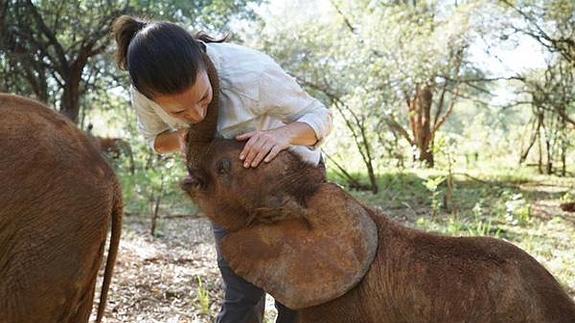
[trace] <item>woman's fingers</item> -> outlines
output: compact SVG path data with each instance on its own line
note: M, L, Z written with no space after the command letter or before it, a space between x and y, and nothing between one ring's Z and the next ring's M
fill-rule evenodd
M243 166L246 168L252 167L256 167L263 161L268 162L275 158L279 152L288 147L287 144L282 144L282 138L277 138L277 134L272 131L253 131L248 133L236 136L236 140L247 140L239 157L243 162Z
M250 149L253 144L253 140L254 136L258 133L256 131L252 131L241 135L236 136L236 140L240 141L244 141L247 140L247 141L239 156L240 160L245 160L246 156Z
M245 156L244 162L243 166L247 168L250 167L253 161L265 144L264 139L260 136L252 136L248 141L244 147L243 151L241 155Z
M267 156L264 161L267 163L274 159L282 149L278 146L276 145L274 146L273 146L271 150L267 155Z
M266 142L261 148L251 163L251 167L257 167L261 162L268 154L272 149L272 148L276 146L270 142Z

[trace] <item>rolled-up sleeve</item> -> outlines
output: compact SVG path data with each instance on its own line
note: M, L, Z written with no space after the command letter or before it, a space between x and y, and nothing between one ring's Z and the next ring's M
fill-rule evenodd
M320 146L332 129L332 116L330 111L318 100L312 97L305 91L301 87L294 78L289 75L277 64L269 64L264 70L259 81L259 100L256 113L261 114L267 114L277 118L287 124L295 122L302 122L307 124L312 128L316 135L317 141L314 145L309 147L314 149Z
M136 112L138 128L144 137L149 146L155 151L155 140L158 135L170 129L170 128L154 111L150 104L148 99L132 87L130 90L131 103Z

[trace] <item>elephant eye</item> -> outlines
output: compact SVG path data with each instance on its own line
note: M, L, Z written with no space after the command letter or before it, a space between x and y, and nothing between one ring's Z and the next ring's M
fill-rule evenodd
M231 169L231 161L228 159L223 159L219 161L218 162L216 166L217 172L220 175L222 175L230 173Z

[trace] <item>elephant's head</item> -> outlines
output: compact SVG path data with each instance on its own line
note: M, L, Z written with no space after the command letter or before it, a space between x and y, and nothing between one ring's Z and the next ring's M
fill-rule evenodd
M243 145L235 141L215 140L201 154L201 158L191 177L181 184L184 189L213 222L227 229L229 233L222 242L223 255L236 273L268 292L285 305L293 309L305 308L323 303L343 295L357 284L368 270L377 250L377 228L364 207L334 184L325 183L323 171L314 166L302 162L298 157L287 151L280 153L271 163L264 163L254 169L244 168L238 157Z

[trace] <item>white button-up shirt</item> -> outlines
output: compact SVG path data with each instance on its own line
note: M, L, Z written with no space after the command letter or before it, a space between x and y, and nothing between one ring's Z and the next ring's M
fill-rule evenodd
M296 121L308 124L314 131L318 141L314 146L292 146L288 148L299 155L304 161L314 164L318 164L321 154L317 147L331 131L332 119L329 110L320 102L306 93L297 83L295 79L287 74L272 58L258 51L237 45L225 43L206 43L207 54L214 64L220 80L219 103L219 115L217 125L217 132L219 137L231 139L240 134L255 130L265 130L277 128ZM156 136L163 132L189 127L188 123L171 116L158 105L131 86L131 102L136 111L139 129L153 150Z

